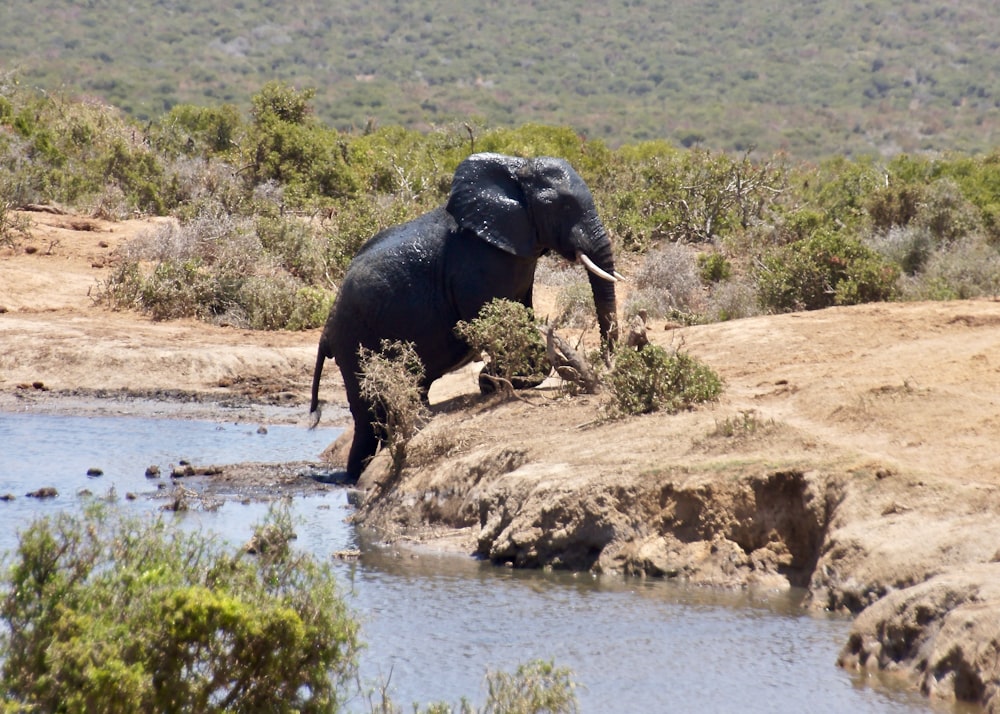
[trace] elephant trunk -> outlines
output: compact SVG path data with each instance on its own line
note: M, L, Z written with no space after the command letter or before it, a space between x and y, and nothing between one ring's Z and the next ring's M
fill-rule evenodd
M603 348L609 353L613 350L618 337L615 277L619 277L615 270L610 241L603 226L598 222L597 229L589 232L592 237L587 248L580 251L582 255L586 255L598 270L588 269L588 275L596 311Z

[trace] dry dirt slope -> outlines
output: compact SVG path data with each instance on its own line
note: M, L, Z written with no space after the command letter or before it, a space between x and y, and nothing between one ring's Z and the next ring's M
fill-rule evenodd
M973 700L998 711L1000 629L1000 448L1000 302L969 302L875 305L778 316L670 331L653 324L650 335L660 344L681 346L719 371L728 385L721 403L689 413L602 422L599 397L560 398L555 388L535 390L522 401L480 401L470 373L453 374L434 387L437 415L413 444L411 467L399 481L387 480L384 461L376 462L364 479L370 490L358 517L391 533L523 565L549 564L679 578L731 586L808 586L814 606L862 611L841 658L846 666L880 667L908 674L929 694ZM106 312L87 295L107 273L117 244L151 225L146 219L112 224L85 218L34 213L32 235L0 250L0 408L52 408L73 393L266 400L305 406L318 333L265 334L186 321L154 323L139 315ZM335 370L327 370L323 390L329 402L343 401Z

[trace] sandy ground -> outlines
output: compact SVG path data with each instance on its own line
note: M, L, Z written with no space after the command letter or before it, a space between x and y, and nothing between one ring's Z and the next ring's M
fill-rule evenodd
M604 396L565 397L554 381L515 400L480 399L471 371L448 376L433 388L434 417L411 445L409 467L395 478L381 454L362 479L358 519L392 536L452 548L513 565L581 568L731 587L807 587L812 606L859 613L840 659L843 666L897 672L930 696L966 700L1000 711L1000 463L1000 301L882 304L758 318L677 330L656 322L648 330L654 343L685 349L718 371L727 385L720 403L683 414L603 420ZM107 311L91 298L112 267L116 247L164 218L115 222L32 211L30 234L0 248L0 410L142 410L153 404L173 405L182 416L244 408L252 421L270 405L286 406L285 419L307 423L308 391L319 332L262 333L189 321L154 322L138 314ZM329 364L324 376L325 423L348 423L338 371ZM540 289L539 314L546 311L545 291Z

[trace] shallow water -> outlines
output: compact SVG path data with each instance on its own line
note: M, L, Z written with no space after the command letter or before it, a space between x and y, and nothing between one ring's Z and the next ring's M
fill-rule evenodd
M848 618L809 614L800 607L801 593L733 592L679 586L671 583L497 568L465 557L379 546L347 524L346 492L335 490L324 496L295 499L298 545L324 559L342 549L361 548L360 560L335 564L345 594L363 621L362 679L371 686L387 679L394 701L405 707L414 702L483 700L485 668L508 669L536 657L573 669L583 712L651 711L748 712L928 712L933 706L912 690L874 687L834 666L850 625ZM150 494L157 485L143 476L147 466L157 463L165 474L182 458L201 465L250 461L276 462L313 459L337 435L335 430L272 425L261 435L255 425L125 417L88 417L0 413L0 495L10 493L18 498L0 504L0 552L16 546L16 531L35 516L79 507L81 491ZM179 517L238 543L244 542L267 511L267 504L229 502L215 512L190 512ZM60 496L43 501L22 496L41 486L55 486ZM369 710L360 696L349 704L352 711ZM98 479L85 475L91 466L104 470ZM133 507L156 507L141 497Z

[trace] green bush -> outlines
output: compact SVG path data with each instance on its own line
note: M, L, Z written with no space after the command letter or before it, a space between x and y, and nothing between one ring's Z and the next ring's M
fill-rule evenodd
M193 316L203 317L218 311L219 296L216 283L211 273L205 269L200 259L194 258L187 260L169 260L158 263L146 279L137 271L124 272L128 269L123 265L119 274L139 281L138 289L124 288L125 294L137 294L139 306L155 320L163 320Z
M0 637L2 690L9 703L26 711L97 711L302 712L335 710L356 668L358 626L338 592L330 566L286 548L274 547L255 557L231 551L203 533L186 533L169 520L128 516L104 506L91 505L80 515L61 514L35 521L20 535L18 547L4 573L0 604L0 618L5 626Z
M836 305L847 305L891 299L895 296L899 267L888 262L872 249L840 232L822 230L807 239L773 249L762 257L757 274L757 283L762 304L767 309L776 311L811 310Z
M247 127L236 106L229 104L213 107L201 107L185 104L175 106L151 127L151 139L158 150L168 156L179 155L208 158L214 155L225 155L235 153L239 143L244 139Z
M622 147L598 174L591 187L596 191L598 206L611 231L620 237L624 248L644 253L654 244L666 240L677 242L713 242L748 228L769 212L785 189L787 170L776 162L754 163L746 155L740 159L699 149L683 150L660 140Z
M474 351L484 354L488 361L482 372L494 380L500 381L500 387L508 385L514 389L535 386L544 380L551 370L544 341L535 323L533 311L520 303L497 298L484 305L476 318L469 322L461 321L456 325L455 332L459 337L467 342Z
M657 345L648 344L639 349L623 346L616 351L613 365L607 380L613 397L612 414L616 416L643 414L658 411L674 412L689 408L699 403L716 400L722 392L723 383L715 372L687 353L676 351L671 354Z
M284 186L287 199L292 206L302 206L311 197L336 197L355 195L359 189L355 176L345 161L346 145L342 143L338 132L315 121L309 102L315 94L313 90L297 91L278 82L270 82L253 99L253 123L247 143L246 163L251 181L257 185L273 179Z
M699 254L697 258L697 262L699 270L699 275L703 283L719 283L729 278L732 273L732 266L722 253L712 252Z
M309 329L323 324L332 301L332 291L312 284L326 280L325 244L304 220L292 216L282 217L263 214L254 219L210 211L214 206L206 204L208 211L182 224L166 223L132 241L122 250L122 260L103 286L97 299L115 309L138 309L158 320L189 317L226 322L254 330Z

